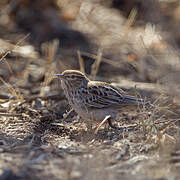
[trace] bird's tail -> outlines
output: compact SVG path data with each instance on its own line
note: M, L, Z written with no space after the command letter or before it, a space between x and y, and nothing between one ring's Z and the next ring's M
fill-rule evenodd
M124 96L124 103L128 105L138 105L142 107L143 107L143 106L147 108L151 108L155 106L151 104L150 101L146 101L143 99L138 98L133 96Z

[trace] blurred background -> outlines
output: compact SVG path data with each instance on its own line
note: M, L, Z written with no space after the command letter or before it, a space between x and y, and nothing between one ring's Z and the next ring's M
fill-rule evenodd
M1 0L0 5L0 33L1 57L0 76L5 80L18 87L23 87L27 90L20 93L27 95L31 95L32 91L39 93L38 89L43 81L47 85L52 82L51 75L55 73L59 73L66 69L79 69L90 75L92 79L111 81L130 86L132 81L146 83L159 84L171 89L171 95L178 97L180 80L179 76L180 72L179 54L180 36L179 28L180 24L180 5L178 0L163 1L153 0L144 1L136 0L79 0L75 1L71 0L45 0L41 2L36 0ZM52 86L48 91L52 91Z

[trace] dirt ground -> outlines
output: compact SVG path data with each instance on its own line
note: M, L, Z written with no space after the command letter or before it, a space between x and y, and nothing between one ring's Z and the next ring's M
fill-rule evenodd
M35 0L1 0L0 5L0 180L41 180L45 179L80 180L116 180L120 179L149 180L180 180L180 52L180 2L176 0L159 1L155 0L140 1L136 0L110 0L106 1L102 0L47 0L42 2ZM111 83L133 95L141 96L152 103L155 107L150 109L138 108L132 112L121 112L118 119L114 123L118 126L125 126L127 130L122 131L108 127L101 127L96 135L94 129L87 129L89 122L94 126L98 124L79 118L75 112L67 116L67 112L71 109L65 97L59 80L53 78L53 74L60 73L66 69L78 69L86 73L90 79L104 81Z

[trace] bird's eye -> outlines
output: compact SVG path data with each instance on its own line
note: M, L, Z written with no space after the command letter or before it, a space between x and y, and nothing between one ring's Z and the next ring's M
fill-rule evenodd
M73 79L76 77L73 75L70 77Z

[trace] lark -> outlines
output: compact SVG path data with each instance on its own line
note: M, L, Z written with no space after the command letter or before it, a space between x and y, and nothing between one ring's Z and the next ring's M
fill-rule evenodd
M128 95L122 90L106 82L92 81L84 74L82 72L75 70L66 70L61 74L56 74L56 77L60 78L62 87L70 105L77 113L82 119L95 121L96 123L100 123L106 118L108 122L111 127L116 128L111 122L112 119L116 119L119 113L130 109L134 110L138 107L143 106L148 106L151 104L148 102L146 102L142 99L138 99L137 97Z

